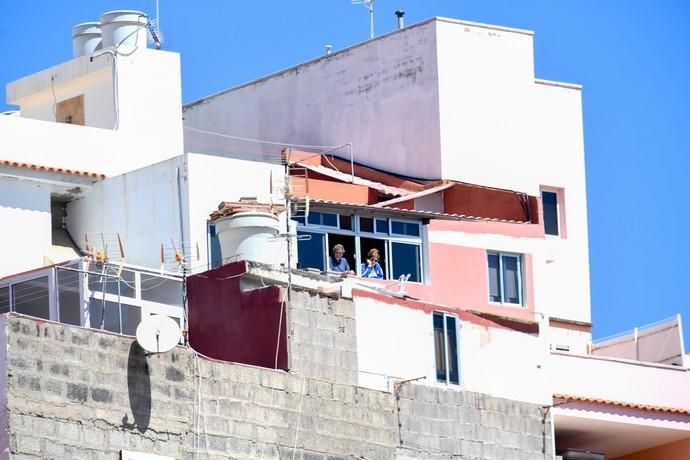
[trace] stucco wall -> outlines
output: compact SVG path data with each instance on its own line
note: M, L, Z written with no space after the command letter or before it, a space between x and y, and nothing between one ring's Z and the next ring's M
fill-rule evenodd
M420 306L409 303L355 293L359 380L359 385L381 389L391 388L396 379L424 379L419 381L425 385L447 387L436 381L433 333L432 305ZM548 384L548 358L545 341L539 337L500 328L477 324L459 319L459 349L460 389L481 392L492 396L543 404L551 403L551 393Z
M354 46L209 98L194 102L185 107L185 126L250 138L300 144L333 146L353 142L355 162L417 177L439 178L441 174L440 153L435 24L430 21L423 24L406 28L404 33L392 33L367 42L364 46ZM277 158L280 146L258 144L197 133L188 130L184 133L186 151L219 152L241 158ZM340 150L339 155L344 156L347 150Z
M627 455L622 457L618 457L618 460L656 460L660 459L669 460L684 460L690 458L690 438L663 445L658 447L633 454Z
M49 187L0 177L0 222L2 222L2 236L0 240L0 252L3 256L3 262L0 266L0 277L40 267L43 263L43 256L49 254L51 246L51 225L50 192Z

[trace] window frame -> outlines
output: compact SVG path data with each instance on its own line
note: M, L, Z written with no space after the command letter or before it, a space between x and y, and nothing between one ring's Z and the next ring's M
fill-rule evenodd
M498 305L525 307L525 296L524 254L501 251L488 250L486 254L488 297L489 304ZM513 257L517 258L517 269L518 283L517 283L519 303L515 303L506 301L505 286L503 272L503 257ZM489 264L489 258L492 254L498 256L499 263L498 268L500 301L496 301L491 298L491 276Z
M444 347L443 354L445 358L445 379L439 379L436 363L439 351L436 347L436 341L434 336L434 373L436 383L447 385L458 386L462 385L462 374L460 364L460 321L457 315L443 311L432 311L432 335L435 335L436 329L434 322L436 317L441 317L443 326L443 345ZM447 320L450 318L455 322L455 339L456 351L454 359L457 370L457 382L451 381L451 374L450 365L451 358Z
M383 279L393 281L397 279L392 277L393 269L392 243L402 243L418 246L418 261L419 281L412 281L423 285L428 278L425 267L424 249L425 245L424 225L421 220L417 220L375 215L362 215L355 213L343 213L315 210L313 212L333 214L337 216L338 227L325 226L316 224L310 224L307 219L302 218L296 221L296 232L316 233L324 235L325 248L323 256L324 267L328 267L328 260L330 244L329 234L334 234L354 237L356 267L351 267L359 277L362 273L360 260L363 256L361 245L361 238L384 240L385 251L384 258L386 263L381 265L386 275ZM391 232L393 220L406 223L416 224L419 228L419 236L395 234ZM351 217L353 230L345 230L340 228L340 214L345 214ZM372 226L373 232L361 231L360 218L372 219ZM386 220L388 233L376 232L376 226L377 220Z
M561 203L560 195L558 191L553 189L542 187L540 191L540 197L542 201L542 209L544 232L546 237L560 238L562 234ZM548 233L546 227L547 220L546 213L546 208L544 204L544 194L547 193L553 195L555 202L556 233Z

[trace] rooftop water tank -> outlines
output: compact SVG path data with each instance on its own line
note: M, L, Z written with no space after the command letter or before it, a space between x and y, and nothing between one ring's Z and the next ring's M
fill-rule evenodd
M257 211L246 211L223 217L215 221L216 231L221 249L221 257L226 264L230 258L236 256L241 259L259 262L272 265L279 265L284 257L280 249L281 245L276 242L275 238L279 230L279 220L273 213Z
M101 16L102 44L103 48L124 45L132 47L146 47L147 37L146 26L148 19L145 13L139 11L129 10L117 10L104 13Z
M81 56L93 54L96 50L100 49L102 39L101 26L99 22L85 22L77 25L73 27L72 34L73 53L75 58Z

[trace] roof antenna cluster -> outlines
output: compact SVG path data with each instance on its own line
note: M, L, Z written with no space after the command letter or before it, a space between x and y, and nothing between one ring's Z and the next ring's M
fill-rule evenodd
M375 0L351 0L353 4L361 4L365 6L369 10L370 16L370 39L373 39L375 35L374 30L374 9L373 5Z

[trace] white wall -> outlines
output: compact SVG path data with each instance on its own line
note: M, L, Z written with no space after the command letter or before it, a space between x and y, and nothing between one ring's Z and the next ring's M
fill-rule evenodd
M0 315L0 350L3 350L0 353L0 460L6 460L10 458L10 438L8 418L7 401L9 387L8 383L7 358L8 343L7 336L7 315Z
M436 382L432 315L421 310L412 309L355 295L359 384L366 387L390 391L393 379L411 379L427 376L418 383L426 385L444 385ZM460 321L460 359L461 389L480 392L494 396L529 402L546 403L551 401L551 391L548 385L548 355L542 338L512 331L481 326L465 321Z
M0 252L4 260L0 264L0 277L32 269L43 266L43 256L49 254L51 249L51 224L50 191L48 187L27 182L0 177L0 233Z
M279 195L283 181L283 166L197 154L188 154L108 179L94 185L84 198L72 201L67 207L67 226L72 236L80 246L84 248L84 234L105 233L111 235L119 233L125 247L127 263L155 268L160 267L160 245L170 246L172 237L178 246L181 239L179 204L181 199L185 250L193 256L192 265L198 270L206 270L207 256L207 220L221 201L237 201L240 197L253 196L264 202L269 202L269 177L273 174L275 195ZM181 197L178 194L177 169L179 168ZM276 243L276 251L284 250L280 243ZM196 247L198 243L200 256L196 261Z
M99 55L91 62L88 56L77 58L60 65L8 84L8 101L20 105L22 117L3 117L0 121L0 145L5 159L57 167L88 171L113 176L183 154L180 66L179 54L140 48L128 56L120 54L117 58L117 79L113 80L112 57L108 54ZM67 125L53 122L55 103L80 94L84 94L86 126ZM117 117L113 99L114 91L117 95Z
M337 145L353 142L355 161L394 172L437 179L440 175L439 151L438 101L435 26L434 21L427 21L421 25L408 27L403 33L392 33L367 42L362 46L354 46L216 96L189 104L185 109L185 126L251 138L312 145ZM189 130L184 133L186 151L227 153L239 158L276 158L281 148L198 134Z
M128 263L154 268L160 267L160 247L162 243L169 245L172 238L180 242L180 225L176 168L180 167L184 168L184 157L179 157L108 179L94 185L84 197L70 202L67 206L67 228L74 240L81 248L85 249L84 235L104 233L107 239L113 239L115 234L119 233L125 249L125 258Z

